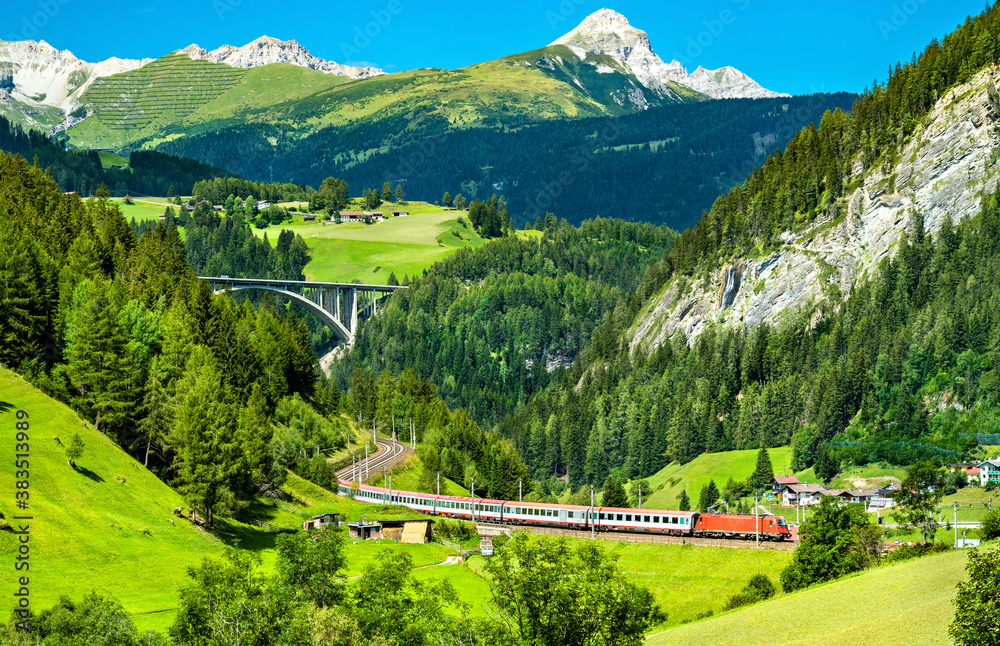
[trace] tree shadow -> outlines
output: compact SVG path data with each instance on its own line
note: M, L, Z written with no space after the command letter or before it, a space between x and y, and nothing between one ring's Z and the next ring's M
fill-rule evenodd
M79 467L75 467L76 471L82 475L87 477L96 482L104 482L103 478L94 472L88 469Z
M0 413L5 413L13 409L15 407L12 403L0 400Z

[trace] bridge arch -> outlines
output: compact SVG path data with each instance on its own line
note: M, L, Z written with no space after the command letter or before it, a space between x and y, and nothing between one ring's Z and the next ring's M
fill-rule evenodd
M215 293L255 290L275 293L303 306L330 328L336 337L349 346L353 343L360 321L373 316L377 311L380 300L405 287L346 283L320 283L305 281L289 281L222 277L198 277L210 285Z
M227 292L234 293L244 291L266 291L279 294L303 306L316 316L343 342L348 345L353 343L353 334L339 321L330 313L320 306L308 299L296 293L270 286L236 286L234 287L215 291L216 295Z

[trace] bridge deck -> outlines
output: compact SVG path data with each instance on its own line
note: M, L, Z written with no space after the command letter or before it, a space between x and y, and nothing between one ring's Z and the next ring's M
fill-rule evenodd
M377 291L394 291L407 289L407 286L396 286L353 283L338 283L265 279L256 279L221 277L210 277L198 276L199 280L222 283L223 282L242 285L267 285L277 287L289 286L293 287L328 288L352 288Z

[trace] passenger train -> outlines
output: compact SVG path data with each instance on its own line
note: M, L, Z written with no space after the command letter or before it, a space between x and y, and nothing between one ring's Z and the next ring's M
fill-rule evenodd
M509 501L479 498L447 496L387 489L365 485L353 489L350 480L338 480L338 494L364 501L405 506L420 512L476 522L486 522L510 525L528 525L558 527L581 530L630 532L699 537L753 539L759 535L760 539L781 541L790 538L790 531L784 519L774 515L720 514L679 511L598 507Z

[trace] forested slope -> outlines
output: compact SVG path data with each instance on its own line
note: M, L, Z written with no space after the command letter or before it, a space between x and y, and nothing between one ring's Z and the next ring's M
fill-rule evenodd
M657 107L628 116L553 120L534 125L508 114L472 129L457 129L424 115L423 130L403 137L408 121L395 116L365 119L320 129L304 137L275 125L255 122L223 126L216 130L157 144L159 150L201 160L253 179L277 178L317 186L328 175L344 178L354 186L403 185L409 197L434 201L446 191L483 200L495 191L506 195L514 222L521 226L550 211L576 225L595 216L665 224L678 229L691 225L719 194L738 183L774 149L783 146L802 126L819 121L826 110L849 107L855 96L847 94L819 94L792 98L723 100Z
M83 196L95 195L103 183L119 198L128 193L165 196L172 187L176 194L190 195L195 181L218 177L228 177L229 173L193 160L181 158L154 151L136 151L131 154L128 168L113 167L104 170L97 151L75 151L66 149L64 142L55 140L35 130L27 131L0 115L0 150L12 155L19 154L30 161L37 159L39 167L50 170L53 178L64 191L74 191Z
M636 309L641 303L635 293L646 267L668 249L675 234L669 228L600 219L587 222L579 229L551 217L541 238L504 237L478 249L463 249L411 283L409 290L395 294L380 315L364 324L351 351L333 367L333 374L343 386L356 363L377 373L385 368L397 373L409 367L434 384L448 405L466 408L474 419L491 425L507 417L548 384L587 345L599 324L617 310Z
M858 99L852 113L828 113L819 128L807 127L737 188L720 198L696 226L682 233L669 253L646 274L642 293L686 312L702 303L720 314L686 338L683 327L651 334L650 306L604 324L630 332L616 338L599 330L570 373L500 427L539 474L564 474L568 465L585 465L568 473L575 482L599 482L609 469L620 468L628 475L648 475L670 460L685 462L701 452L792 444L794 469L807 468L821 454L860 463L883 460L906 465L918 457L939 462L971 458L980 433L997 433L999 396L995 366L1000 339L996 253L1000 238L990 162L960 182L939 170L959 160L989 155L972 136L948 143L945 125L971 112L968 128L989 130L995 113L977 113L979 97L991 97L991 67L999 55L990 45L1000 20L1000 8L994 7L963 25ZM818 262L818 274L796 273L793 257L819 257L843 227L863 228L867 217L889 218L895 211L897 224L884 232L887 250L868 274L861 274L841 292L834 267ZM773 294L816 279L826 282L820 297L780 311L780 315L745 328L738 313L726 310L730 289ZM893 187L897 163L919 163L922 141L909 142L912 134L945 139L937 154L939 175L931 187L920 170L908 173L905 187ZM982 211L957 224L933 198L935 191L953 202L979 190ZM772 253L789 278L773 287L739 272ZM920 210L899 210L901 191L912 191L932 204L936 234L931 238ZM939 124L929 116L939 97L949 105ZM861 258L875 252L860 245L844 252ZM643 315L643 343L635 343L637 314ZM861 192L865 208L845 199Z
M304 321L265 300L260 308L217 295L195 277L176 227L159 222L137 235L104 193L85 201L75 194L64 195L53 179L21 158L0 154L0 201L5 214L0 220L0 363L22 374L48 394L64 402L179 492L209 525L214 514L239 514L254 495L284 481L286 466L329 487L333 473L319 449L343 447L351 430L337 412L341 404L353 415L350 401L341 402L339 390L320 375ZM452 413L428 387L418 385L422 397L410 399L403 412L428 422L418 430L447 437L453 427L465 440L449 443L464 468L483 456L469 451L488 442L479 426L460 413ZM507 449L508 467L514 478L526 476L514 451ZM501 454L504 443L493 438L490 459Z

